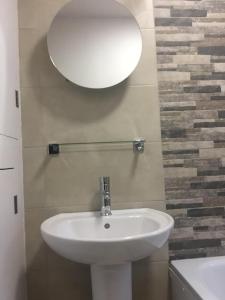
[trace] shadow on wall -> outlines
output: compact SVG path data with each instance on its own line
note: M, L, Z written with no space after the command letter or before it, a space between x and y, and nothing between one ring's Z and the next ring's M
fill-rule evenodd
M46 244L42 244L28 267L28 279L31 278L31 286L28 281L28 300L64 300L62 299L71 300L76 299L92 300L91 278L90 273L90 265L75 263L61 257L54 253ZM148 259L145 259L133 264L133 300L143 300L150 299L154 293L155 287L151 285L152 280L149 276L149 268ZM40 260L42 255L45 251L48 259L45 268L46 268L46 272L40 271L43 273L38 275L36 268L40 268ZM146 279L150 283L146 287ZM141 278L139 275L141 270ZM47 269L52 271L47 272Z
M25 278L26 278L25 268L23 269L21 269L19 274L18 275L17 282L17 286L15 292L14 298L12 299L19 300L23 300L27 298L26 291L24 287L26 286L26 282Z
M57 77L57 81L52 83L52 87L45 89L45 95L41 97L42 104L54 118L76 121L83 123L92 123L105 118L118 108L121 103L128 86L129 79L127 79L121 83L113 87L99 90L83 88L71 83L62 76L53 65L48 55L47 42L45 36L39 40L39 42L34 49L30 65L30 73L33 73L33 68L37 68L37 62L40 62L41 57L45 57L45 63L52 72L51 77L55 72L54 76ZM39 78L40 79L41 75L39 69ZM99 105L102 108L99 110Z
M81 264L72 262L61 257L54 253L47 245L42 242L34 257L32 259L28 267L28 300L60 300L64 299L71 300L77 299L92 300L90 268L88 265ZM42 269L39 268L42 264Z

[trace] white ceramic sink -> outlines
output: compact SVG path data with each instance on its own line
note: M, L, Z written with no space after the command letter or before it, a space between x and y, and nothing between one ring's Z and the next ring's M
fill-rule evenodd
M56 252L62 256L71 260L82 263L91 264L93 294L93 298L97 300L121 300L131 300L131 262L151 255L154 251L162 247L168 239L174 223L173 219L165 213L151 209L129 209L127 210L114 210L111 216L101 216L99 212L72 213L60 214L50 218L41 224L41 230L43 238L50 247ZM111 282L113 277L112 297L110 297L110 284L105 282L108 277ZM106 284L108 288L104 290ZM115 296L115 290L117 291Z
M73 213L59 214L45 221L41 226L42 236L48 245L59 254L73 261L89 264L117 264L140 259L150 255L155 250L162 247L167 240L173 225L173 219L168 215L159 211L148 209L131 209L114 211L112 216L104 217L100 216L99 212Z

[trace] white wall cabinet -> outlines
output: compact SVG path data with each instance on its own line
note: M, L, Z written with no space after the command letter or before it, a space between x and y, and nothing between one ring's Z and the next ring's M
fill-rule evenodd
M19 142L16 140L12 138L7 137L0 135L0 171L3 170L5 170L11 168L15 168L18 164L18 160L21 159L19 155Z
M22 184L22 162L20 141L18 140L0 135L0 300L26 300L25 283L25 257L24 234L24 210Z
M15 103L15 90L19 90L19 76L18 67L19 63L18 46L18 27L17 4L17 0L0 0L0 134L4 134L13 137L18 137L20 134L20 112Z
M19 90L19 76L18 68L19 62L18 29L17 0L0 0L0 300L26 300L25 283L25 254L24 231L24 209L23 198L22 175L21 133L20 108L16 106L15 94L15 90ZM18 213L15 213L14 204L14 196L18 196Z
M22 249L24 249L23 228L23 219L21 218L23 207L21 200L21 195L19 190L18 173L17 175L18 170L16 167L14 170L4 171L0 171L0 299L9 300L25 300L24 289L24 255ZM18 214L14 214L14 196L18 195Z

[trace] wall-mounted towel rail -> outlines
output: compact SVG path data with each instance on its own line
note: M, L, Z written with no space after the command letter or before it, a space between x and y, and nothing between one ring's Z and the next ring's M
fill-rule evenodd
M53 143L48 145L48 151L49 155L58 155L62 151L62 147L78 146L85 145L104 145L123 144L132 144L134 153L142 153L144 152L145 140L144 138L138 138L133 140L129 140L109 141L101 141L85 142L81 142L61 143Z

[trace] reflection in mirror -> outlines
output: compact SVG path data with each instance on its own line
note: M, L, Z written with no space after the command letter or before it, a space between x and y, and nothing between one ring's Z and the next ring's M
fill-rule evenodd
M90 88L104 88L116 85L126 79L135 69L140 59L142 50L142 41L140 29L135 19L128 9L114 0L73 0L64 6L58 13L53 20L47 36L48 49L51 60L60 73L68 80L80 86Z

